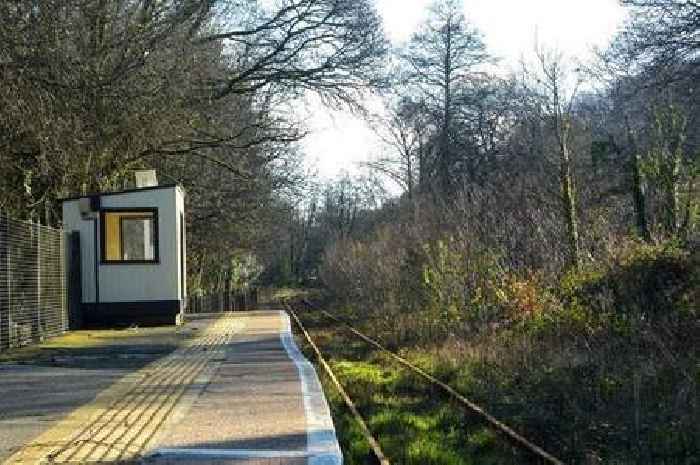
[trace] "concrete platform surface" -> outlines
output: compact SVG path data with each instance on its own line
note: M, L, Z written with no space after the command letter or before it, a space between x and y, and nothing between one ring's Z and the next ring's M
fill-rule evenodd
M6 459L5 464L75 463L128 464L210 464L340 465L342 461L327 403L312 365L302 356L294 342L288 316L281 310L216 315L197 319L187 325L199 335L184 341L175 351L115 380L119 373L85 373L86 377L104 376L108 385L95 397L61 418L48 418L49 426ZM0 384L14 377L28 376L26 367L7 378L4 373ZM13 421L21 423L21 412L16 412ZM82 383L79 375L74 375L76 384ZM42 398L53 399L49 393L43 393ZM5 427L0 420L0 438Z

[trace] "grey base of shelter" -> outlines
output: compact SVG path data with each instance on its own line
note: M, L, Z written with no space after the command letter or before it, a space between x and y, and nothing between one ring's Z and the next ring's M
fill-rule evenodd
M175 324L183 306L183 302L179 300L164 300L160 301L120 302L85 303L81 304L83 326L90 328L120 325L152 325Z

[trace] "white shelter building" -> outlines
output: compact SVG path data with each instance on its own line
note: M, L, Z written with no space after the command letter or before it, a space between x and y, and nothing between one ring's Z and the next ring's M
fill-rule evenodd
M184 191L179 185L160 185L74 197L63 200L63 227L67 233L75 232L79 234L81 301L82 320L89 325L128 323L175 322L178 314L183 311L186 300L186 249L185 238Z

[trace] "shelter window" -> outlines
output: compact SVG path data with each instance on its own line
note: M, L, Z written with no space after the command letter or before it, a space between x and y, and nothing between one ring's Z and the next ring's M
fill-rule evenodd
M104 262L156 263L158 259L158 249L157 210L153 209L146 210L106 210L102 212L102 257Z

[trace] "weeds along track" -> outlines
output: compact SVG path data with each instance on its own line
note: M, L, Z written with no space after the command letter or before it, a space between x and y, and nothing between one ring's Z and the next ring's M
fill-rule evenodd
M303 334L306 340L313 350L320 364L340 394L351 413L359 425L364 436L370 446L373 454L380 465L391 465L381 448L378 441L375 439L366 423L362 417L354 403L323 356L320 350L311 337L294 311L289 306L287 309Z
M477 418L500 437L504 439L516 450L523 452L537 463L552 465L565 465L564 462L529 440L470 400L465 397L453 388L397 354L388 349L378 342L358 330L349 323L328 312L317 307L304 299L300 304L295 305L297 310L312 310L322 315L340 326L346 331L375 349L387 355L392 359L424 380L427 384L440 390L452 401ZM309 345L314 351L319 363L327 374L339 392L353 416L357 421L377 461L382 465L388 465L389 461L384 454L377 440L373 435L369 428L323 355L292 306L286 306Z

